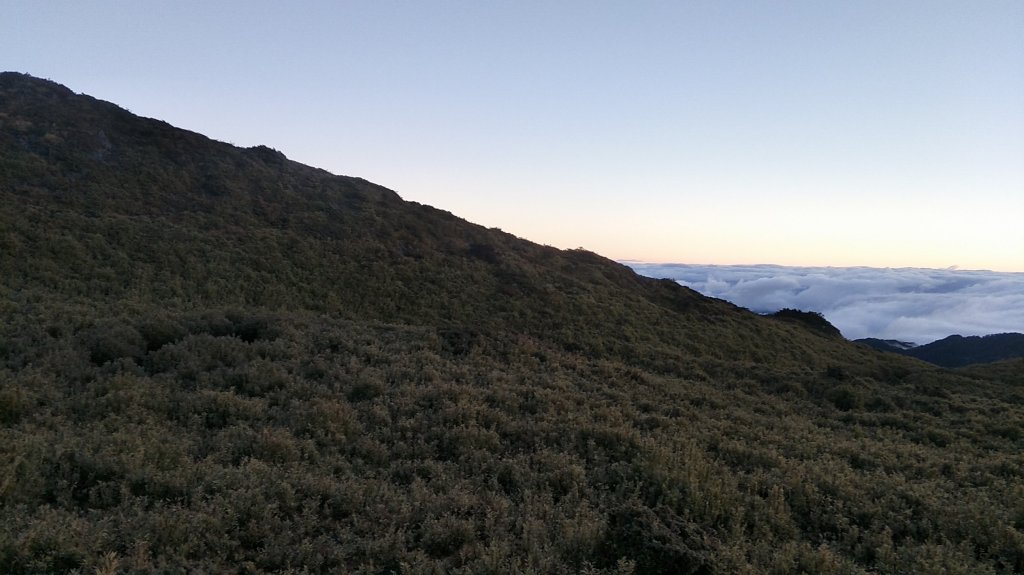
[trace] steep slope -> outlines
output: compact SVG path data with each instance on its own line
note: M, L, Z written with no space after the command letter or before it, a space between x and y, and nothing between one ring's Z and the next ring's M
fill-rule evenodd
M175 309L225 305L323 312L349 318L447 326L455 329L523 332L575 349L664 365L698 356L805 363L823 343L801 331L763 320L724 302L705 298L674 283L639 277L624 266L585 251L559 251L465 222L446 212L401 200L394 192L356 178L340 177L292 162L268 148L239 149L156 121L138 118L110 104L75 94L63 87L15 74L0 77L3 98L0 179L4 207L0 223L6 231L0 259L5 286L14 293L42 289L71 300L152 303ZM830 355L847 354L855 362L856 349L833 346Z
M647 279L591 252L556 250L465 222L449 213L402 200L389 189L293 163L268 147L240 149L133 114L47 81L5 72L0 80L0 573L98 572L609 573L721 573L1014 572L1024 569L1024 506L1024 475L1024 379L1017 364L956 374L845 342L811 315L764 318L665 281Z

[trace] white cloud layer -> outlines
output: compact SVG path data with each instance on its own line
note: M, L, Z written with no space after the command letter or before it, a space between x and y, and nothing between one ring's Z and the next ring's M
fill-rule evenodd
M820 312L849 339L868 337L927 343L955 334L974 335L1024 331L1024 273L906 268L899 269L858 267L850 268L789 267L769 265L723 266L679 264L655 264L627 262L638 273L647 276L672 279L703 294L725 300L762 314L788 308Z

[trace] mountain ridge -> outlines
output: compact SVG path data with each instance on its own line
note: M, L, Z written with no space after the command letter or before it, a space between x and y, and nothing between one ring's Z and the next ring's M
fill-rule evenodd
M240 286L220 286L221 297L232 296L234 305L269 304L274 296L254 288L264 285L282 286L282 277L271 269L287 269L289 307L298 303L318 311L331 309L361 317L473 325L485 317L512 321L514 330L541 322L555 310L572 308L561 301L585 290L580 278L599 279L605 288L631 299L642 309L619 314L617 321L635 324L633 329L619 332L621 336L647 331L635 325L637 316L656 325L674 316L658 310L693 308L705 324L714 316L727 322L752 316L726 302L703 298L688 288L639 276L621 264L580 250L563 251L524 242L508 234L476 226L438 209L401 200L397 193L356 178L337 176L271 155L234 147L191 132L178 132L163 121L142 119L138 128L123 109L85 97L80 102L68 88L32 81L28 82L70 120L59 134L43 127L21 127L17 145L23 151L69 167L64 181L48 182L49 189L76 186L76 195L36 197L38 190L13 190L30 211L34 200L58 206L77 219L92 212L123 215L115 224L147 237L130 249L140 251L139 260L159 261L163 254L146 253L147 243L172 241L168 229L181 236L215 235L218 242L230 248L247 229L259 230L260 252L261 260L248 259L241 270L231 261L224 262L245 278ZM441 260L484 278L481 268L498 268L501 286L488 273L488 293L454 290L436 264ZM325 258L339 272L303 270L281 252L297 247ZM524 322L514 319L525 310L500 310L502 296L523 291L550 304L532 308ZM644 341L647 346L677 357L668 347L686 347L690 342L665 325L658 340ZM28 211L5 223L12 228L33 224L40 229L55 223L49 216ZM77 264L77 274L86 278L118 258L111 253L102 263ZM165 299L203 297L172 292L173 277L153 287ZM577 321L566 313L548 322L547 331L563 330ZM124 270L109 270L122 276L136 274L131 283L147 282L128 261ZM230 228L206 215L229 207ZM349 297L323 288L348 282L354 291ZM87 256L98 247L117 252L117 246L96 246L89 249L74 245L66 247ZM41 260L40 255L9 250L16 261ZM202 259L216 264L228 258L208 250ZM602 313L588 320L605 322L604 332L617 329ZM31 173L30 161L12 167L9 154L6 168ZM150 193L146 181L161 181L159 193ZM130 190L133 196L111 196L111 189ZM202 156L188 152L194 146L211 148ZM578 345L576 334L563 333L570 345ZM31 278L33 270L21 270L13 275ZM735 346L727 352L743 355L744 346ZM365 281L351 282L358 273L369 274ZM697 333L713 333L713 321ZM781 345L771 353L783 355L789 352ZM404 284L415 285L419 294L411 294ZM454 301L470 309L459 312L453 305ZM365 260L367 249L373 250L373 259ZM100 132L107 144L97 144ZM641 292L646 302L634 300Z
M888 341L868 339L860 339L855 341L880 350L917 358L946 368L963 367L969 365L996 362L1024 357L1024 334L1014 332L979 336L969 336L953 335L925 344L906 347L894 346Z
M847 342L819 315L797 312L766 318L667 281L645 278L594 253L541 246L413 202L370 182L301 165L266 147L236 148L26 75L2 73L0 88L0 573L245 572L656 574L781 573L1012 573L1024 570L1024 461L1024 378L1019 361L950 371Z

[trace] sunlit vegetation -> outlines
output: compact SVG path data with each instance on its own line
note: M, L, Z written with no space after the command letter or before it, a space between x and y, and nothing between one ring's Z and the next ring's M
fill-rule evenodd
M405 202L381 187L294 164L268 148L238 149L154 122L29 77L0 75L0 565L0 573L279 572L425 573L992 573L1024 572L1024 364L1018 361L951 371L844 342L823 319L798 312L764 318L664 281L650 280L586 251L558 251L467 223L445 212Z

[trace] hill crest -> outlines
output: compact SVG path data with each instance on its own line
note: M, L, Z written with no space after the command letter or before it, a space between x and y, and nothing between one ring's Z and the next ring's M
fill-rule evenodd
M3 107L2 160L5 204L19 209L6 215L11 238L29 238L9 247L0 265L22 281L11 288L59 284L62 296L95 299L94 293L152 298L172 306L219 305L301 308L353 318L523 332L576 349L626 358L645 348L649 361L666 365L689 356L784 357L820 343L723 301L706 298L673 282L644 278L623 265L583 250L556 250L467 222L442 210L402 200L397 193L359 178L339 176L291 161L267 147L241 149L158 121L136 117L112 104L76 94L62 85L6 72L0 78ZM754 349L735 334L747 330L767 349ZM47 267L67 280L58 282L40 276ZM112 275L124 280L114 289L106 279ZM61 262L67 252L79 256Z

